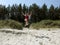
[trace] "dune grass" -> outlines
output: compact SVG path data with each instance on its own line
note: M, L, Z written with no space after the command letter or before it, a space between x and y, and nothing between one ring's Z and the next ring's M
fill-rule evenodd
M46 28L60 28L60 20L43 20L41 21L36 23L32 23L30 27L31 28L35 29Z
M0 29L3 28L7 28L18 29L22 29L23 28L22 24L16 21L12 20L0 20Z

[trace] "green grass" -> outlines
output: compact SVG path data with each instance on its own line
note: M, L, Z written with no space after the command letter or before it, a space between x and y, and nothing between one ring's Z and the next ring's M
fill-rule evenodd
M41 21L36 23L32 23L30 27L31 28L35 29L46 28L60 28L60 20L43 20Z
M23 28L22 24L16 21L12 20L0 20L0 28L7 28L18 29L22 29Z

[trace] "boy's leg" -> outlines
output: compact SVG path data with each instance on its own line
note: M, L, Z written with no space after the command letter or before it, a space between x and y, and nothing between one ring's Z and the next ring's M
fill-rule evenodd
M26 22L25 20L25 26L29 25L28 24L27 20Z
M28 21L26 21L26 25L28 25Z

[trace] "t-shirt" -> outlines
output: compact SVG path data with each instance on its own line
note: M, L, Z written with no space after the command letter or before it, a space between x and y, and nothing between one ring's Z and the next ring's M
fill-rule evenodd
M25 19L28 19L28 16L26 14Z

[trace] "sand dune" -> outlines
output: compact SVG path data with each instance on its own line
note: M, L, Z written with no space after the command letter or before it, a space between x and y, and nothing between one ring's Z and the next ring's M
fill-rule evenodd
M0 45L60 45L60 34L59 36L60 32L60 29L39 29L41 30L30 29L24 28L23 30L11 29L0 29Z

